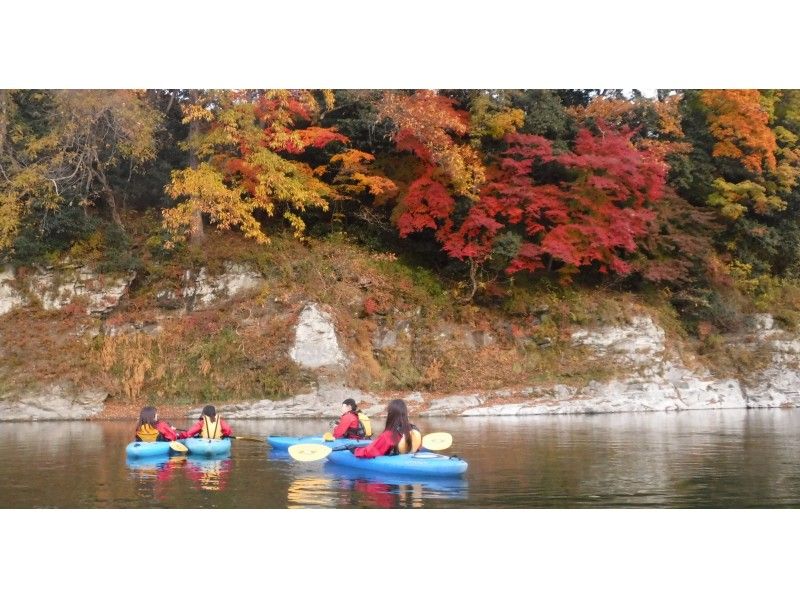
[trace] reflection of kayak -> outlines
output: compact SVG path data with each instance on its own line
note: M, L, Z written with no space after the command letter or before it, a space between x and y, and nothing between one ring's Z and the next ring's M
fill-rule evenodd
M431 452L420 452L420 453L370 458L357 458L348 450L332 451L327 457L330 462L338 465L363 470L393 474L420 476L445 477L459 476L466 472L468 465L466 461L457 457L451 457Z
M267 441L272 448L280 450L287 450L291 446L299 444L320 444L331 447L333 449L346 446L365 446L370 444L371 440L339 439L335 439L331 441L325 441L322 436L309 436L301 437L279 436L268 436Z
M467 498L469 482L462 477L445 477L423 476L412 474L394 474L353 468L335 464L331 462L327 462L324 467L325 473L336 479L353 481L359 480L392 486L398 489L417 484L422 486L423 490L433 496L462 499Z
M231 438L217 439L187 438L180 441L187 447L190 454L196 456L212 457L225 455L231 451Z
M133 441L126 446L126 456L129 458L140 458L161 456L166 457L171 454L170 443L165 441L147 442ZM183 443L185 441L178 441Z
M158 455L129 458L126 459L126 464L129 469L136 470L148 470L161 469L170 460L170 456L165 454L166 455Z
M126 458L126 464L129 470L144 477L155 477L159 479L168 479L171 475L172 470L183 465L188 461L186 455L178 455L176 456L156 456L132 458Z

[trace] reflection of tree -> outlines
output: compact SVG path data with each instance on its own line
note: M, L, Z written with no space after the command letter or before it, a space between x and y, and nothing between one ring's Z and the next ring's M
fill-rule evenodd
M784 412L776 411L741 411L736 418L732 413L712 427L695 430L678 462L673 464L674 475L672 481L674 492L672 503L681 506L716 507L753 507L766 508L797 504L796 443L787 443L787 438L792 438L794 422Z

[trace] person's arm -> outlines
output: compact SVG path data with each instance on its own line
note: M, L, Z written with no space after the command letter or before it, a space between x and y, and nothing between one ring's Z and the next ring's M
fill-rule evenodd
M223 437L232 436L233 436L233 432L231 427L229 426L225 420L220 417L220 424L223 436Z
M343 438L351 426L352 422L352 412L343 414L339 422L333 431L334 438Z
M201 421L196 422L193 426L186 431L179 434L179 438L183 438L183 439L191 437L199 433L202 429L202 419Z
M354 450L354 456L361 458L372 458L385 455L389 452L396 442L395 439L395 434L390 431L384 431L381 435L366 447L359 447Z
M156 428L161 435L168 441L173 441L178 439L178 435L175 430L164 421L158 421Z

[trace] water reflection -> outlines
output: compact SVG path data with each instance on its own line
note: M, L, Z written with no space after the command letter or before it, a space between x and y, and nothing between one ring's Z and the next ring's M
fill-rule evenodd
M270 448L267 454L269 460L274 461L279 461L290 462L294 461L287 450L276 449L274 448Z
M173 456L163 455L131 459L127 457L126 464L131 478L136 482L137 492L140 496L151 497L158 501L163 500L167 495L167 485L175 477L175 473L185 468L188 460L185 455Z
M330 463L325 463L324 468L325 473L341 482L352 482L354 490L360 491L370 498L372 502L379 502L381 507L388 502L383 495L387 493L395 497L391 503L384 506L405 506L418 507L425 506L425 501L433 501L442 499L463 500L468 498L469 481L464 478L446 478L405 476L401 475L355 470Z
M0 423L0 508L151 508L280 508L293 507L344 508L376 507L442 508L689 507L800 507L800 410L777 409L583 416L477 418L431 418L424 420L425 429L450 431L454 438L452 450L471 464L463 479L404 479L317 462L303 464L257 443L238 443L226 459L199 460L190 456L126 462L125 447L131 438L131 422L28 422ZM319 420L246 420L236 427L253 438L278 434L307 435L320 431Z
M226 487L231 468L231 458L215 459L197 458L190 455L187 462L186 475L195 485L198 488L205 491L216 492L224 491Z
M314 477L303 476L293 479L287 491L287 507L291 509L313 507L333 507L337 506L337 498L333 482L330 478L324 477Z
M339 466L326 462L322 469L322 475L302 475L291 482L287 494L287 506L291 508L324 507L418 508L432 505L435 501L444 499L461 500L468 498L468 480L459 478L431 478L425 479L361 471Z

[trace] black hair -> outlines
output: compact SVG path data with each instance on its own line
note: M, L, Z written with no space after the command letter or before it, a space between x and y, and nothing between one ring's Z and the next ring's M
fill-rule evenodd
M389 402L387 410L387 416L385 430L391 430L398 435L398 444L400 439L400 435L404 435L405 439L407 452L411 452L412 444L411 436L410 432L412 428L408 418L408 413L406 403L401 399L395 399Z
M207 405L203 408L200 419L204 416L210 417L211 421L216 421L216 408L212 405Z
M142 425L148 424L153 427L157 426L156 425L156 411L155 407L149 406L145 406L140 413L139 420L136 429L138 430Z
M356 413L360 412L359 411L357 407L356 403L353 398L349 398L344 400L342 404L344 405L348 405L350 408L351 412Z

